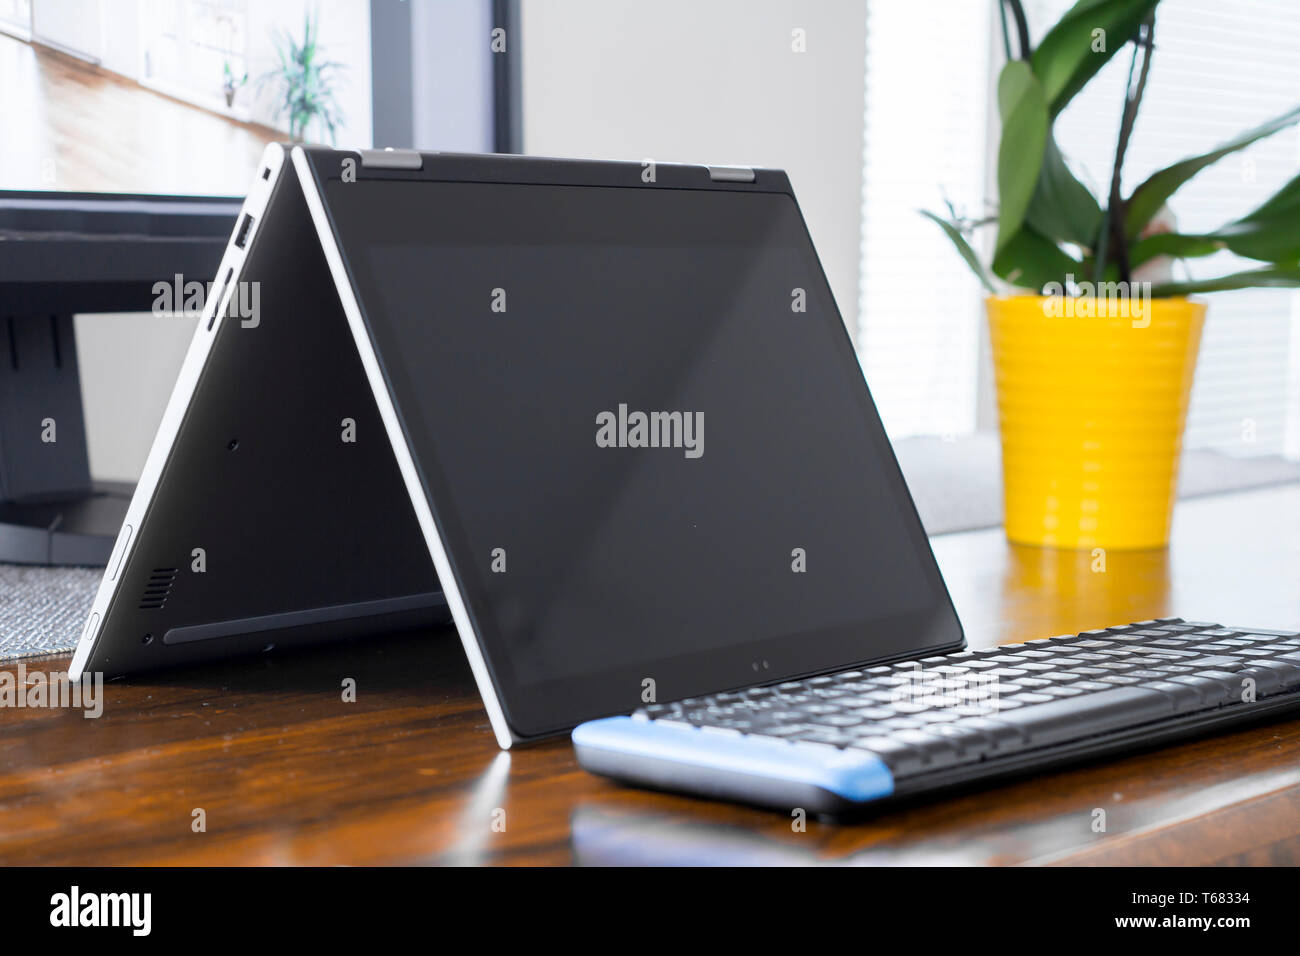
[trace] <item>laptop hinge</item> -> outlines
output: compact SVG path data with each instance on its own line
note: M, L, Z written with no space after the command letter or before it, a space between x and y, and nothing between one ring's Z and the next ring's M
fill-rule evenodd
M390 147L382 149L362 149L358 150L361 157L362 166L366 168L418 170L422 168L423 162L421 154L417 151L412 149L394 149Z
M745 166L710 166L706 167L712 181L719 182L747 182L751 183L755 181L755 173L753 168Z

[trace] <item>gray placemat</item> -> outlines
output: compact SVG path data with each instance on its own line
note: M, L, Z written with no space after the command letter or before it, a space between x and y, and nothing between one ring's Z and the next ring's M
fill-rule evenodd
M70 652L75 646L86 619L102 574L102 568L53 568L0 564L0 660L12 659Z
M892 443L926 531L932 535L997 527L1002 524L1000 449L997 433L979 433L949 441L931 437L904 438ZM1273 456L1238 458L1207 450L1186 451L1180 467L1178 495L1180 499L1300 482L1300 463Z

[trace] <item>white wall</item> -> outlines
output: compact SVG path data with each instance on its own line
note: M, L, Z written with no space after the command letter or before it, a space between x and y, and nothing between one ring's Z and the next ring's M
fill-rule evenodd
M787 169L847 325L856 328L859 257L866 13L864 0L822 0L816 3L777 0L661 0L528 0L522 3L523 119L525 151L534 155L758 165ZM792 30L806 30L806 53L792 51Z
M138 480L198 320L184 316L168 317L133 314L76 315L74 323L91 474L97 480L134 482Z

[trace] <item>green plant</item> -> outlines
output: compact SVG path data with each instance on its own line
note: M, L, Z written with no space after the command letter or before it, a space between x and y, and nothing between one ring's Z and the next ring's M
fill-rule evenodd
M290 137L295 141L302 142L313 119L319 121L328 131L331 143L335 143L336 131L344 117L335 97L333 88L342 66L335 62L322 59L318 38L318 23L309 11L304 18L303 40L300 44L286 34L278 34L275 43L279 61L276 67L262 77L261 83L278 87L275 118L288 117Z
M996 215L976 222L962 217L950 206L946 217L922 211L942 228L989 292L996 292L995 276L1009 285L1039 291L1051 283L1067 289L1071 277L1096 282L1131 282L1135 268L1159 256L1196 257L1225 249L1265 265L1210 279L1161 283L1150 291L1156 297L1266 286L1300 287L1300 174L1255 210L1210 232L1193 235L1161 230L1153 221L1177 189L1210 164L1300 121L1299 106L1212 149L1153 173L1127 196L1121 194L1121 171L1151 65L1158 0L1078 0L1033 49L1021 0L1001 0L1002 32L1008 62L998 78L997 98L1002 127L997 162L998 209ZM1113 55L1132 44L1132 55L1108 193L1101 202L1071 171L1052 134L1053 120ZM997 225L991 263L984 264L969 241L976 229ZM1013 58L1011 33L1014 28L1018 57Z

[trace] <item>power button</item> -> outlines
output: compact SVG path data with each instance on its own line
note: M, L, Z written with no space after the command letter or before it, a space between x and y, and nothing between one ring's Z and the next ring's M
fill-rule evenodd
M133 527L129 524L124 524L120 534L118 543L115 549L115 553L111 560L110 568L111 568L110 582L115 581L122 568L133 534Z

